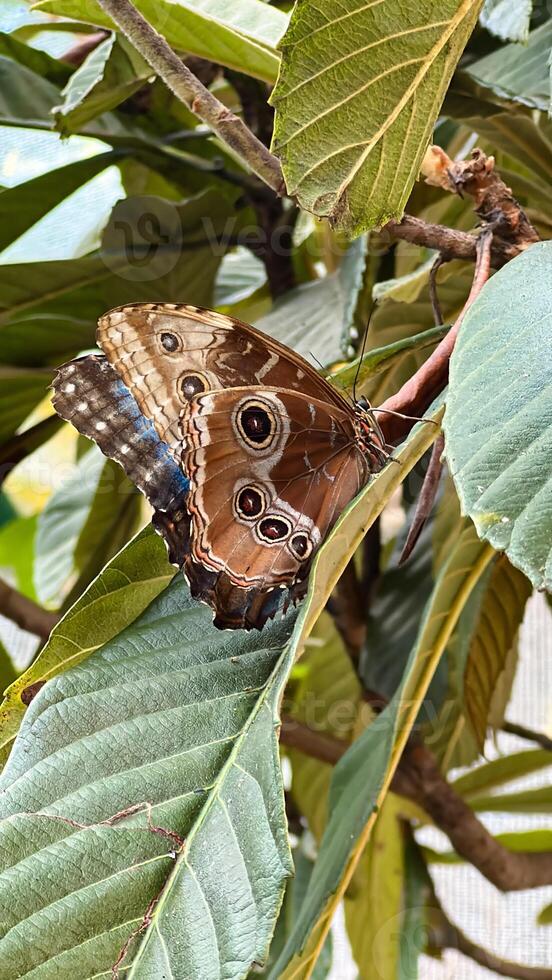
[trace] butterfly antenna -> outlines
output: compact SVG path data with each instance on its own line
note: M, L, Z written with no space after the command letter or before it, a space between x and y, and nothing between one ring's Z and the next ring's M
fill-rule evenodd
M363 358L365 353L368 335L372 317L377 303L372 303L362 341L360 352L358 356L358 360L357 367L353 383L352 393L353 403L356 404L357 399L356 392L356 388Z
M309 356L313 359L321 370L327 372L326 368L320 361L312 351L310 353L309 351Z

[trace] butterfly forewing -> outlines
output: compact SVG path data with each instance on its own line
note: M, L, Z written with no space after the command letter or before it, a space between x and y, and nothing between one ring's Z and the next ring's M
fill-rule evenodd
M307 362L275 341L235 319L215 312L184 305L154 304L135 304L112 310L100 319L97 334L98 343L135 398L144 415L152 420L160 437L173 449L179 443L179 419L183 408L193 397L206 391L246 385L274 385L291 390L304 391L306 387L317 397L342 407L344 399Z

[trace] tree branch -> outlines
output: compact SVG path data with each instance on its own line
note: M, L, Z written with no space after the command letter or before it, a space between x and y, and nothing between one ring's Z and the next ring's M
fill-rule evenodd
M453 949L458 951L475 962L496 974L517 980L552 980L552 970L545 968L535 967L503 959L486 949L472 942L449 918L445 912L431 883L431 897L428 910L429 914L427 941L429 948L438 950Z
M279 161L242 121L211 93L183 63L166 41L145 19L129 0L99 0L100 5L173 93L196 115L206 123L244 162L254 172L280 196L286 192Z
M471 291L463 309L453 326L430 356L396 394L387 399L378 409L383 415L380 424L388 443L392 444L397 442L405 436L415 423L413 416L421 416L439 393L447 385L449 362L461 324L468 310L489 278L491 266L492 229L485 229L478 240L477 247L477 259ZM390 415L385 418L385 410L401 413L410 417L403 419Z
M0 579L0 613L15 623L21 628L45 640L59 620L59 615L49 612L30 599L23 595Z
M444 450L444 437L441 432L434 443L428 468L418 498L414 515L398 563L400 565L407 561L417 542L432 509L438 492L442 469L442 457Z
M483 876L502 891L507 892L544 886L552 883L552 852L510 852L490 834L464 799L456 793L441 773L435 757L425 746L412 742L407 746L391 784L392 790L421 806L437 825L448 837L456 853L477 868ZM335 764L349 748L349 743L312 729L294 719L284 718L281 730L282 742L326 763Z
M539 745L543 748L552 752L552 739L544 733L534 731L516 723L505 721L501 727L503 732L515 735L526 740L531 741Z

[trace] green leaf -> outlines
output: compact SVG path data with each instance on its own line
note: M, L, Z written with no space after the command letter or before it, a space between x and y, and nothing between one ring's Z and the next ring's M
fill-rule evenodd
M273 972L274 978L307 977L329 926L331 917L351 878L351 874L370 835L378 809L383 800L404 745L444 648L470 592L492 557L492 549L472 537L461 536L439 575L431 600L421 622L418 636L399 687L387 707L353 744L334 769L329 806L329 818L307 896L293 934Z
M136 529L141 499L116 462L107 459L94 446L79 460L71 476L50 499L39 517L36 543L35 576L36 590L40 603L66 606L78 596L103 567L126 543Z
M60 89L49 81L22 64L0 55L0 124L48 131L52 130L52 111L62 100ZM156 145L150 132L141 125L120 113L108 112L84 124L82 130L83 135L99 138L115 146L122 144L126 148L133 146L154 149Z
M109 276L109 270L98 256L88 256L79 259L34 263L19 263L0 266L0 336L8 317L14 317L33 308L60 298L63 294L78 290L86 286L94 286L97 290L97 283Z
M4 366L0 365L0 443L11 438L35 407L46 396L51 376L50 371L36 370Z
M120 159L120 155L114 152L99 154L50 171L15 186L0 193L0 251L15 240L77 189Z
M502 725L505 710L509 700L517 662L517 632L522 622L527 601L532 592L532 587L526 576L511 565L505 556L500 556L493 567L482 601L478 616L478 622L471 641L464 671L464 701L465 709L479 748L483 750L488 727L495 730Z
M533 5L533 0L486 0L480 15L480 22L489 31L503 40L527 42Z
M347 299L347 282L339 271L320 279L303 284L290 291L277 301L270 312L257 321L256 325L262 330L291 347L309 360L311 354L319 363L327 365L342 358L341 342L345 319L345 311Z
M515 853L549 851L552 846L552 831L546 829L515 832L510 832L494 835L494 839L504 847ZM459 864L465 862L463 858L453 851L440 852L424 847L424 854L431 863L448 864Z
M537 814L542 813L548 814L552 813L552 786L545 786L537 789L520 791L516 793L490 795L470 798L470 806L477 812L500 812Z
M0 690L3 691L16 679L18 672L7 650L2 642L0 640Z
M35 586L38 599L41 603L59 605L68 581L75 572L75 548L84 525L99 484L102 471L106 461L97 448L93 446L79 462L71 475L50 498L38 519L35 565Z
M539 925L548 925L552 924L552 903L542 909L538 916L537 921Z
M150 195L128 197L116 203L102 237L101 255L105 270L112 270L114 277L105 293L110 306L120 305L120 295L126 295L131 302L142 300L146 301L181 302L184 295L187 302L200 306L211 305L216 273L227 246L221 240L234 213L231 202L211 187L194 196L176 204L161 197Z
M401 933L402 905L405 868L404 859L404 836L400 819L402 812L402 800L390 792L386 797L375 822L374 828L351 883L348 896L344 899L346 928L360 977L378 976L384 980L395 980L399 966Z
M102 113L115 108L137 91L149 79L153 77L153 70L127 41L112 34L94 49L89 54L73 74L62 93L64 103L52 109L57 129L64 135L80 131L87 122Z
M481 87L490 89L493 95L504 102L513 101L530 107L547 111L551 110L551 91L550 54L552 47L552 21L548 20L540 28L530 33L527 45L509 44L470 64L466 71Z
M132 540L123 551L111 561L53 631L46 645L33 663L8 691L0 710L0 747L8 746L18 729L26 708L20 696L26 688L49 679L80 662L123 630L128 624L133 622L153 599L163 590L175 575L174 567L168 563L165 545L149 526Z
M16 517L12 520L7 522L0 527L0 568L4 576L4 570L9 570L9 577L19 591L29 598L36 599L36 595L33 581L33 564L37 517Z
M549 150L552 138L552 121L543 113L538 114L518 105L518 112L512 111L511 103L507 106L493 94L492 90L477 84L467 72L458 72L454 77L443 111L452 118L462 122L481 137L487 139L492 150L500 148L512 156L540 178L550 183L552 176L552 155Z
M124 303L142 300L181 301L183 296L192 304L210 306L216 272L226 249L220 238L232 213L232 204L215 190L209 189L177 204L155 196L127 198L116 205L104 234L101 254L66 261L27 263L0 266L0 353L9 361L21 362L56 363L65 355L69 356L94 345L96 320L105 310Z
M448 332L449 326L438 326L390 344L386 346L374 348L341 369L331 376L332 384L344 389L351 389L356 378L359 387L383 371L388 371L404 361L404 355L410 352L419 352L435 346Z
M64 84L71 74L72 69L69 64L52 57L44 51L30 46L8 33L0 33L0 55L12 59L25 66L35 73L47 79L55 84Z
M214 300L214 305L218 307L229 307L247 298L266 283L266 271L263 263L248 250L243 247L239 247L225 256L219 268L215 285Z
M252 962L265 958L286 879L291 872L277 743L278 702L295 650L289 640L295 614L254 634L226 634L213 628L210 610L191 600L180 575L140 619L81 666L53 680L33 701L2 778L2 890L5 898L0 956L19 975L41 967L72 977L110 971L122 947L150 908L152 924L133 944L123 963L133 978L153 978L165 974L199 980L212 976L214 967L231 980L245 976ZM144 809L106 824L110 817L146 801L152 806L150 831ZM31 927L38 941L25 941ZM164 828L182 839L165 835L158 828Z
M344 907L347 932L354 958L361 976L371 977L377 967L383 977L395 979L399 936L396 927L401 911L403 875L403 836L397 820L398 812L397 798L392 794L386 799L374 828L374 833L361 857L350 886L344 898ZM342 740L349 740L370 721L373 715L363 698L360 684L341 640L328 614L324 612L308 642L305 654L297 670L298 678L293 688L293 718L316 726L316 730L330 733ZM290 748L288 752L292 766L292 795L318 842L322 838L327 817L328 795L332 773L331 766ZM301 911L298 904L295 916ZM400 804L404 811L404 800Z
M552 402L549 395L552 378L552 361L549 355L550 330L552 321L550 268L552 243L544 242L532 246L489 280L465 318L451 361L449 391L444 425L447 459L464 512L473 519L479 535L499 550L505 550L512 564L521 569L537 588L552 587L552 443L550 437L552 422Z
M272 83L276 80L279 60L275 48L287 25L287 17L284 12L259 0L235 0L231 5L222 0L179 0L178 4L163 0L138 0L137 7L150 24L164 36L172 47L226 66ZM37 4L35 9L69 17L109 29L115 29L115 25L94 0L46 0Z
M482 790L491 790L508 782L538 771L552 764L552 754L544 749L536 749L516 753L496 759L475 768L454 780L452 786L456 792L468 799L475 795Z
M282 42L282 63L279 78L271 100L276 109L273 149L281 159L287 190L305 209L330 220L352 235L401 216L418 171L454 69L477 20L482 0L446 0L437 5L432 0L406 5L389 0L369 4L347 0L337 8L331 0L321 0L316 4L299 0L292 14L290 25Z

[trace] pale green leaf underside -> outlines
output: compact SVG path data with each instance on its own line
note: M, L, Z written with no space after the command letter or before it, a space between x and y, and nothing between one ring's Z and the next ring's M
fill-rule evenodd
M138 620L79 667L52 680L31 704L2 778L0 837L0 888L3 898L1 913L0 978L32 975L33 979L108 976L123 944L141 920L151 900L162 890L152 924L139 948L134 943L123 966L133 961L132 977L239 978L266 953L286 876L291 872L276 737L277 701L294 653L289 640L294 616L253 635L223 633L212 626L210 610L192 601L180 575ZM152 823L178 833L186 842L177 856L173 840L148 829L143 811L110 825L99 824L123 808L146 801L152 805ZM69 818L87 826L79 828L55 817Z
M453 71L476 22L481 0L423 0L415 4L397 4L395 0L347 0L337 5L334 0L322 0L315 4L299 0L282 43L282 61L279 78L271 100L276 108L273 150L280 157L288 191L304 208L320 216L325 216L353 235L401 215L419 168Z
M451 361L450 382L444 423L447 459L463 509L473 520L480 536L488 540L495 549L506 551L511 562L528 576L535 587L552 589L552 358L550 340L552 328L552 242L541 242L530 247L490 280L466 316Z

